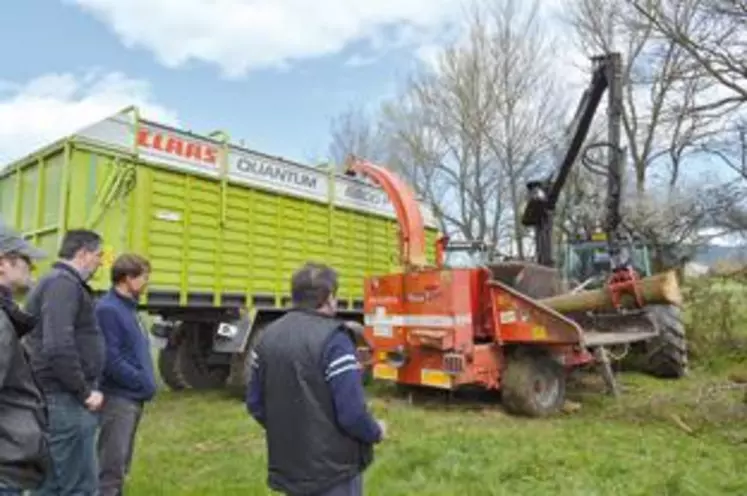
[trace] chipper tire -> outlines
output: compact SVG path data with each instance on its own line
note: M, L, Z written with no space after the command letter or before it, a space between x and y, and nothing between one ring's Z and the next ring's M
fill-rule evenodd
M504 372L501 387L501 396L504 407L509 413L530 417L545 417L553 415L561 410L565 402L566 380L563 366L546 353L521 353L510 356Z
M168 346L159 351L157 361L159 374L164 383L172 390L177 391L182 390L188 387L186 383L179 372L178 365L178 349L172 346Z
M651 305L646 308L647 312L647 317L654 325L658 332L657 336L641 344L631 351L631 367L656 377L674 379L683 377L687 374L688 364L688 350L684 324L682 320L681 311L678 307L671 305Z

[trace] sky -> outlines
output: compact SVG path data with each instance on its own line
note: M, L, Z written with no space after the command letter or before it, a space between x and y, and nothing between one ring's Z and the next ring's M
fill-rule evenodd
M0 163L5 163L133 104L140 106L145 117L205 134L220 129L228 132L232 140L263 152L308 163L324 159L328 150L330 120L352 105L373 106L396 91L406 75L455 32L454 22L463 7L459 0L268 0L26 0L4 3L0 23Z

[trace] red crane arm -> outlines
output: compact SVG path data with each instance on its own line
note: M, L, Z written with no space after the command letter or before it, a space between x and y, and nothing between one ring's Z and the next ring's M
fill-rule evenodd
M351 156L347 162L348 170L355 173L359 173L369 178L386 192L395 209L399 226L400 250L401 263L406 267L411 268L425 267L427 263L425 252L425 231L423 218L414 193L409 186L393 173L381 166Z

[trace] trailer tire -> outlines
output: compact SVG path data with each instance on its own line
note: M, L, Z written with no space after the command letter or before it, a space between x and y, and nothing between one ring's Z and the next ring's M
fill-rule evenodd
M653 376L661 378L681 378L687 374L688 364L688 350L684 324L682 320L681 310L673 305L651 305L646 307L647 317L659 332L657 336L642 343L631 351L631 360L634 364L634 368L638 369Z
M157 361L158 369L160 377L166 385L172 390L177 391L182 390L188 387L186 383L179 372L178 359L178 348L173 346L167 346L159 351Z
M177 350L178 357L177 359L178 371L183 380L190 388L198 390L217 389L223 388L230 373L230 367L211 365L207 363L207 354L205 350L209 350L207 343L203 341L202 330L198 328L198 324L187 323Z
M517 353L508 357L508 362L503 374L501 389L501 396L504 407L509 413L531 417L544 417L552 415L560 411L564 404L566 387L565 372L563 366L546 353Z

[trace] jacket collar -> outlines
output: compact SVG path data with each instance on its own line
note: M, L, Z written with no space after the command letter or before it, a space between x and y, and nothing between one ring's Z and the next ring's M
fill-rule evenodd
M127 306L132 308L136 308L138 304L136 300L130 297L123 295L117 291L113 286L108 292L111 297L121 302Z
M314 316L319 317L325 319L336 319L336 315L331 315L321 312L317 310L308 308L294 306L289 309L290 312L296 312Z
M62 261L58 261L53 264L53 268L58 269L69 274L77 281L90 293L94 292L93 291L89 284L83 279L78 271L73 267L69 264Z
M3 285L0 285L0 300L4 301L8 301L13 299L13 295L11 289Z
M37 320L33 315L28 313L21 309L13 299L13 295L11 290L4 286L0 286L0 310L5 311L15 330L19 338L22 337L33 329L36 324Z

